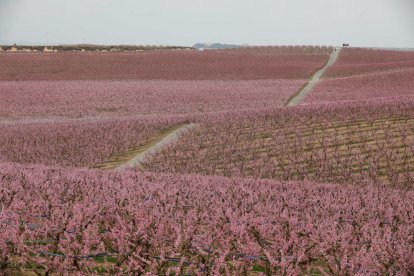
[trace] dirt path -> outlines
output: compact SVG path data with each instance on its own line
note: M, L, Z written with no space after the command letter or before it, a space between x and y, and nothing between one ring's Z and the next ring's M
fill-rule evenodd
M338 57L341 50L341 48L335 48L333 52L331 54L329 60L324 67L315 72L314 74L305 86L289 100L286 104L286 106L295 106L299 104L303 99L312 89L319 81L322 76L323 76L327 69L335 63Z
M135 168L140 167L142 163L148 160L153 155L161 151L162 148L172 143L178 139L180 135L191 129L197 125L195 124L188 124L186 125L181 125L166 129L156 136L153 137L143 145L133 148L128 151L124 153L115 155L111 157L108 161L98 165L94 168L105 169L118 169Z

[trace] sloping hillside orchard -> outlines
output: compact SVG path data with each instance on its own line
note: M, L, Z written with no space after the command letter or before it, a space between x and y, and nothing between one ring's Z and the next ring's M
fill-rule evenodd
M64 52L42 53L1 52L0 59L0 275L290 275L414 275L414 142L413 53L381 50L306 46L273 46L197 51L189 49L113 52Z
M266 110L246 113L232 114L212 119L181 138L179 142L170 146L147 162L146 169L157 172L214 174L226 176L265 178L284 180L308 180L322 182L357 184L366 179L376 182L412 188L414 172L414 101L386 101L302 107L294 107L290 109Z

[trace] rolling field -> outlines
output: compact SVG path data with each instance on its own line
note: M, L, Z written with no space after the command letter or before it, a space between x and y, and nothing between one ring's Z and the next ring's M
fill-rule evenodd
M401 51L396 51L355 48L345 48L342 52L337 62L330 69L325 76L326 78L330 78L350 76L365 74L384 72L401 71L399 70L412 69L414 66L414 51L409 51L405 52Z
M312 92L304 100L303 104L315 104L327 102L352 101L383 98L394 98L412 96L414 95L414 52L403 52L379 50L361 49L343 49L338 60L326 73L324 79L317 84Z
M166 50L131 52L0 53L0 275L235 275L414 275L414 270L414 84L414 53L366 49L344 49L335 52L333 47L286 47L246 47L224 50ZM306 89L306 95L291 107L289 102Z
M222 112L236 110L266 108L281 106L304 85L314 72L327 62L331 48L307 47L259 47L255 49L242 49L198 52L187 50L174 50L114 53L1 53L0 58L0 98L0 120L9 120L49 118L109 117L157 114L185 114Z
M284 180L308 180L320 182L343 183L352 183L357 184L365 179L394 185L413 186L414 168L414 101L387 103L387 109L381 104L361 104L302 108L304 109L293 108L287 111L283 110L254 112L247 114L240 114L211 120L180 139L180 141L152 158L144 167L151 171L160 172L213 174L259 178L270 178Z
M263 47L248 52L236 50L222 50L201 52L190 50L174 50L112 53L74 53L70 52L54 53L1 53L0 58L0 80L11 80L15 81L28 80L114 80L123 79L146 80L158 79L171 80L239 80L248 79L252 80L263 79L304 79L309 77L318 67L322 67L326 61L331 49L318 50L313 53L312 48L310 53L305 52L300 48L292 48L288 54L280 47L273 50Z
M129 80L117 81L42 81L0 82L0 97L4 100L0 101L0 120L15 120L35 118L71 118L94 117L110 117L148 115L211 113L235 110L281 107L304 84L306 80L295 80L275 79L273 80L239 80L235 81L215 80L192 81L160 80L134 81Z
M39 122L24 122L0 123L0 161L14 162L26 164L34 164L57 165L75 167L92 167L102 163L115 154L146 143L152 137L156 135L164 129L185 123L185 119L178 117L157 118L150 117L146 118L92 119L85 119L65 121Z
M350 77L327 79L323 80L317 84L315 88L305 99L303 104L313 104L333 102L367 100L371 99L374 100L384 98L392 99L410 97L414 96L414 82L412 81L414 78L414 65L412 68L408 68L403 71L397 72L389 72L375 73L367 75L357 75Z

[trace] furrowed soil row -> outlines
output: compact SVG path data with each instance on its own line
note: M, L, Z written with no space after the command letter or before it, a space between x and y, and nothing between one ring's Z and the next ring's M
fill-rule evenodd
M320 123L305 125L291 126L287 128L275 121L253 122L255 123L244 122L239 129L230 123L226 123L221 127L212 125L199 128L183 139L182 143L165 149L155 158L154 163L148 162L144 167L149 170L160 166L165 171L169 171L168 166L174 172L196 172L204 174L216 174L229 176L236 175L251 177L256 177L260 176L287 179L308 179L317 176L324 175L325 179L332 180L332 176L326 172L334 173L339 172L338 178L342 177L345 181L347 177L369 174L374 178L390 182L397 181L395 175L405 174L399 182L406 182L409 178L408 174L414 173L414 118L405 116L401 117L388 117L384 116L371 119L364 118L356 120L332 123L327 127L323 127ZM264 165L271 171L263 174L259 172ZM326 171L323 167L330 168Z
M399 120L395 120L395 124L392 120L379 122L372 124L354 124L331 126L303 126L297 125L289 127L291 136L296 137L300 133L300 137L306 137L318 133L324 134L331 133L344 135L350 133L356 133L360 134L367 133L374 131L383 131L387 127L397 128L401 127L406 130L409 127L414 127L414 119L403 119ZM275 134L280 133L286 133L286 129L284 129L284 125L272 124L265 124L261 126L245 126L241 131L237 128L230 128L231 130L236 131L240 137L250 136L248 137L259 136L256 138L265 138L270 135L269 133ZM216 135L212 134L207 137L213 137Z
M362 145L375 145L381 143L394 145L389 148L396 148L405 145L409 142L414 141L414 136L413 132L408 133L402 138L401 131L393 130L394 131L373 133L370 135L352 135L346 136L340 133L340 138L336 138L337 136L308 135L304 136L312 138L312 142L305 141L301 143L305 152L310 150L325 149L344 149L348 150L353 148L357 148ZM284 139L288 141L283 143L283 147L290 149L295 147L292 147L299 143L293 136L285 136L281 135L263 139L255 138L247 140L246 145L249 145L249 149L254 149L266 151L270 148L274 147L274 140ZM205 148L214 149L219 149L227 143L216 144L218 143L209 144L208 142L201 146L201 149ZM248 149L239 149L243 151ZM209 141L214 142L214 139Z

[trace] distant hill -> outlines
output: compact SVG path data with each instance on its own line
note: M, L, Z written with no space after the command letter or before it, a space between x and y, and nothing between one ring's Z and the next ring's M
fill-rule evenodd
M229 44L215 43L211 44L207 43L198 43L193 45L193 48L200 49L200 48L209 49L220 49L237 48L242 47L248 45L237 45Z

